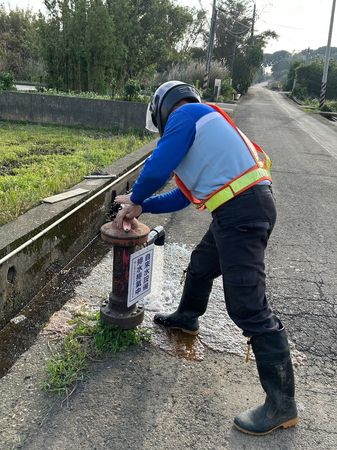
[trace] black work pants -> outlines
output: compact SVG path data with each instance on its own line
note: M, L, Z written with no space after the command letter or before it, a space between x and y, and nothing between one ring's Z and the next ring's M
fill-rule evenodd
M265 268L264 259L266 246L276 220L276 207L270 186L256 185L218 208L212 213L213 219L209 229L199 244L192 253L189 269L192 275L199 278L212 279L222 275L225 300L228 313L237 326L241 328L245 336L251 336L274 331L279 329L279 321L269 306L265 294Z

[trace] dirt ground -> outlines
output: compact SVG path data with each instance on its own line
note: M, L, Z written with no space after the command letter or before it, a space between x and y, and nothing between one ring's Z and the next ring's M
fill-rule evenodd
M281 430L264 437L253 437L244 435L233 428L232 419L239 412L262 401L264 396L258 382L254 364L247 365L242 357L206 350L202 361L191 361L169 354L150 344L146 344L143 348L134 348L125 353L93 362L86 382L79 386L68 400L60 401L42 391L40 387L45 359L51 354L46 337L41 336L38 341L17 363L0 384L1 405L0 410L0 449L7 450L16 448L43 450L79 449L166 450L184 449L199 450L239 450L310 449L331 450L336 448L337 436L335 429L335 421L337 405L335 378L314 367L300 365L296 370L298 403L302 422L295 429Z

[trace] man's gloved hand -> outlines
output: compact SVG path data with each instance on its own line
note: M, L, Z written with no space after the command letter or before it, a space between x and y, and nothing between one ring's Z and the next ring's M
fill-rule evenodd
M120 195L115 198L115 202L122 205L122 209L118 211L115 221L116 224L119 229L123 229L123 220L131 220L139 216L142 212L142 207L131 202L130 198L132 194L127 194L125 195Z

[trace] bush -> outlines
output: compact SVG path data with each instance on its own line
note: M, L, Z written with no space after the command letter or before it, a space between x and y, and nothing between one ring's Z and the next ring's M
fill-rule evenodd
M233 99L233 95L235 92L230 82L230 79L227 78L223 80L221 88L221 94L222 100L231 100Z
M298 66L296 70L297 80L298 85L303 87L306 91L308 96L314 97L319 96L320 92L321 84L323 69L323 64L321 63L314 62L309 64L302 64Z
M300 100L304 100L309 97L307 89L305 86L299 84L298 83L292 93L293 96Z
M287 90L291 90L295 76L296 74L296 86L294 95L298 97L319 97L321 89L322 76L323 72L323 61L315 61L308 64L296 62L291 65L288 76L288 81L286 86ZM332 60L331 59L329 66L326 97L328 99L336 99L337 95L337 62Z
M202 86L205 73L205 62L190 62L186 63L181 63L173 65L168 71L157 75L156 82L157 86L169 80L179 80L195 86L198 90ZM212 63L210 74L209 88L204 93L204 98L213 98L213 90L215 79L221 79L224 87L221 91L221 95L224 97L229 95L231 99L231 89L229 79L229 74L227 69L220 62L216 61Z
M134 79L130 79L126 84L124 88L124 96L125 100L130 101L137 101L139 98L141 90L141 86L139 81Z
M337 112L337 100L331 100L326 102L331 111L336 112Z
M296 73L297 68L302 64L300 61L295 61L290 65L287 77L287 80L284 87L285 90L290 91L293 89L293 85Z
M12 74L8 72L0 72L0 90L11 90L15 89L14 80L14 78Z

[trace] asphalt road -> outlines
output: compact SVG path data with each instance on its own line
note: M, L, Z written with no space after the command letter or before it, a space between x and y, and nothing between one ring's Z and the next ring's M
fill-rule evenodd
M253 139L257 140L270 155L274 164L273 172L274 188L278 206L278 222L273 235L268 258L271 301L274 307L281 315L297 348L313 356L336 362L337 356L337 336L336 332L337 318L337 272L336 268L337 240L337 202L337 125L321 117L313 117L299 109L291 102L278 94L257 86L238 108L236 120Z
M20 448L40 450L47 449L186 450L331 450L337 448L336 416L337 412L336 366L337 352L336 336L337 296L336 254L337 218L337 127L325 119L308 115L281 94L256 86L241 99L234 116L241 129L265 149L272 159L274 187L278 208L278 221L271 239L267 254L268 292L271 304L286 326L291 340L296 369L297 393L301 422L295 429L281 430L262 438L246 436L232 428L232 419L235 414L262 401L264 397L258 382L254 364L246 365L240 351L236 351L237 341L245 342L238 332L232 329L225 316L220 283L215 286L209 313L202 320L201 334L198 343L202 358L189 361L172 352L162 351L163 346L155 340L140 350L136 349L92 364L87 381L81 385L68 402L61 403L41 392L40 386L44 363L50 352L47 338L41 335L35 345L19 359L7 376L0 380L0 449ZM188 258L189 251L197 243L209 224L210 216L189 208L183 212L159 216L144 215L142 220L150 225L164 224L167 235L163 274L171 283L166 285L162 300L168 308L179 301L179 275ZM99 296L98 285L108 287L111 279L110 262L98 266L77 290L77 299L80 305L89 297L95 302Z
M274 309L281 315L291 337L299 351L304 351L308 356L319 357L333 366L337 358L337 221L337 124L319 116L303 112L300 108L282 94L270 91L260 86L250 88L249 94L243 97L235 112L235 120L239 127L268 153L272 160L273 191L276 197L278 212L278 220L268 247L267 260L269 298ZM208 215L192 211L190 207L187 213L178 213L170 215L165 227L171 241L190 244L197 243L203 231L207 229L210 220Z

